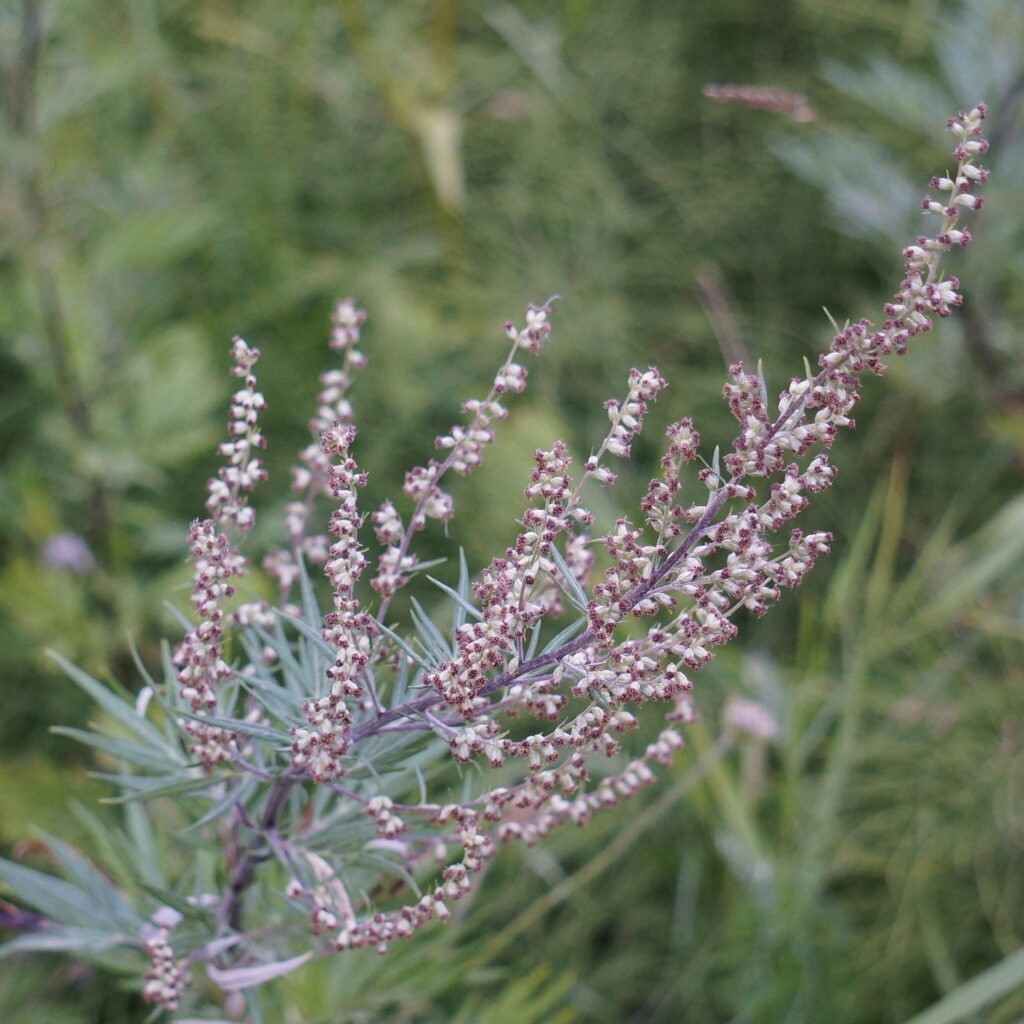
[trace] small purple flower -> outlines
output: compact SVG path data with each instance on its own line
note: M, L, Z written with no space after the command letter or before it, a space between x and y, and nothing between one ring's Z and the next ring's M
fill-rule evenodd
M41 550L42 561L49 567L68 570L80 575L87 575L94 571L97 565L95 557L82 537L73 533L59 533L51 536L43 544Z
M730 729L747 734L761 740L776 740L780 734L779 724L764 705L756 701L733 697L727 703L725 711L725 723Z

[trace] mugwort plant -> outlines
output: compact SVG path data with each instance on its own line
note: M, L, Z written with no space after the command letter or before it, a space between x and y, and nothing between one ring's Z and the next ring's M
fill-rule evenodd
M47 841L67 881L4 861L0 875L29 908L8 951L62 949L93 957L125 945L145 953L143 998L170 1013L200 998L189 986L199 972L228 994L290 972L313 955L368 948L382 952L432 922L447 920L503 842L536 844L565 822L579 826L648 785L685 745L685 726L695 718L692 676L735 636L740 612L761 616L829 551L831 534L788 525L837 474L826 453L851 418L865 371L874 373L961 302L959 281L942 270L943 255L972 241L961 215L981 207L984 104L947 122L956 139L956 172L933 179L922 209L941 223L904 250L904 277L879 326L863 319L838 329L828 350L773 401L760 374L734 364L723 392L739 429L728 455L711 457L689 417L669 425L660 466L635 515L601 527L585 502L588 484L609 487L666 383L656 368L630 370L623 397L606 402L610 429L592 454L577 464L562 441L536 452L515 542L474 575L460 553L456 580L434 579L416 552L417 533L455 514L447 478L473 472L528 377L522 358L539 354L551 334L551 303L528 307L523 327L505 324L508 352L485 396L464 403L465 421L435 440L436 456L406 473L401 497L367 514L359 499L366 482L349 388L367 361L360 347L366 314L349 298L334 307L329 345L341 364L322 375L310 442L294 471L283 546L262 560L280 595L275 604L231 601L249 562L238 546L255 522L247 496L264 478L256 349L236 338L230 353L241 385L233 396L223 466L208 486L207 515L189 528L192 617L165 662L162 683L149 678L138 699L61 662L106 714L90 731L63 729L127 767L104 777L117 786L129 818L128 869L101 871L55 838ZM181 837L204 851L197 870L169 879L151 841L168 800L189 823ZM416 574L424 574L451 608L443 627L412 597L406 623L393 614L393 599ZM629 743L643 705L665 722L647 743ZM332 502L328 536L312 530L321 498ZM312 577L325 575L331 606L322 614ZM687 473L696 478L698 498L681 499Z

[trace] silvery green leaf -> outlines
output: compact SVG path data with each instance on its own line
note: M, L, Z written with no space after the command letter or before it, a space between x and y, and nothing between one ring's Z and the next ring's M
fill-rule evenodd
M408 658L428 672L434 667L429 663L419 654L398 634L389 627L380 622L379 627L384 634L390 639L405 653Z
M160 646L160 656L161 666L163 670L165 686L172 687L177 678L177 670L173 662L173 652L170 644L166 639L162 639Z
M360 859L364 862L375 864L385 872L393 875L405 883L415 895L417 899L422 896L422 892L416 880L404 865L397 861L383 855L363 848Z
M257 993L248 991L245 993L246 999L246 1009L250 1020L250 1024L266 1024L261 1003L257 997Z
M339 799L347 799L326 786L313 786L312 791L312 812L308 814L308 821L318 821L334 807Z
M376 834L373 826L359 808L354 810L351 816L341 817L313 835L303 838L303 845L313 851L322 851L329 855L333 854L358 853L362 846Z
M278 745L291 745L291 736L287 732L267 726L238 719L215 716L196 715L186 712L181 712L181 717L198 722L208 724L221 729L227 730Z
M104 868L123 888L129 888L135 881L135 872L126 854L124 834L118 829L112 827L77 801L73 800L69 803L69 812L90 837L91 844Z
M56 877L10 861L0 858L0 880L8 885L19 900L59 924L91 925L102 916L102 905L79 887Z
M74 952L84 955L93 955L130 940L126 934L85 927L45 927L35 931L22 935L0 946L0 959L16 954L47 952Z
M581 617L565 628L549 641L545 646L542 653L545 654L556 650L569 641L582 631L588 621L585 617Z
M161 640L161 662L164 672L165 683L163 687L154 687L154 699L164 712L162 727L162 732L169 747L184 755L185 749L182 744L182 736L177 723L177 709L185 703L180 696L171 647L167 640Z
M757 369L761 402L763 407L766 411L770 408L768 387L763 370L763 361L758 359Z
M961 1024L966 1021L991 1019L985 1011L1001 998L1019 989L1024 979L1024 950L1017 949L993 965L958 985L936 1002L905 1022L905 1024Z
M411 616L416 627L418 637L426 650L435 660L435 664L443 662L451 659L451 650L446 640L440 631L415 598L411 598Z
M447 557L439 557L423 562L419 562L406 574L406 578L411 578L420 572L446 563L448 561Z
M137 870L138 877L149 884L161 888L167 885L160 862L155 835L147 812L141 804L129 803L125 811L126 825Z
M286 688L300 697L300 700L308 695L312 689L308 683L303 681L308 674L296 659L294 655L291 642L284 632L282 622L278 618L275 622L275 630L273 635L260 625L254 625L246 631L246 638L251 633L255 633L265 645L271 648L276 656L281 669ZM259 663L261 652L250 656L251 661L255 664Z
M550 555L558 570L558 576L554 579L578 611L586 611L588 603L587 597L578 581L572 573L563 556L553 543L550 548Z
M450 596L457 605L457 609L460 613L461 622L456 623L454 612L453 615L453 634L455 629L465 621L465 615L468 613L478 620L482 619L482 612L458 594L455 590L428 574L427 578L436 586Z
M415 764L414 771L419 788L419 803L424 804L429 802L428 790L425 776L420 766Z
M295 725L303 721L302 706L303 699L291 691L285 689L275 681L261 678L257 675L248 676L236 674L239 683L250 695L255 700L281 722L287 725Z
M236 805L244 806L249 797L256 791L259 785L259 780L249 774L235 785L229 785L224 796L214 802L212 806L197 820L186 828L184 832L191 832L200 828L220 817Z
M183 760L171 757L160 749L155 749L151 746L136 743L98 731L93 732L65 726L53 726L48 730L54 734L66 736L131 764L161 772L176 768L184 764Z
M184 633L187 633L196 627L194 622L193 622L170 602L164 602L164 608L175 621Z
M142 918L120 890L111 882L109 878L82 855L59 839L41 830L37 830L45 845L58 862L65 876L104 908L103 920L112 926L134 932L142 925Z
M121 699L113 693L111 687L105 686L52 650L48 652L66 674L117 722L140 739L165 750L173 756L175 752L166 742L161 732L151 723L137 714L133 702Z
M539 618L530 628L530 639L529 644L524 654L524 660L528 661L535 655L539 642L542 629L542 622Z
M303 620L281 609L275 609L276 613L295 627L301 635L312 643L316 649L332 660L336 653L334 649L322 636L319 628L315 628Z
M947 91L934 83L931 78L889 59L874 57L864 69L855 69L836 61L827 61L824 70L825 79L840 92L877 111L889 122L895 122L915 133L933 117L939 124L944 118L944 112L955 106ZM979 65L975 64L972 69L976 83ZM963 39L958 37L958 49L963 49ZM985 90L979 90L979 94L987 94Z
M390 704L392 708L397 707L405 701L409 682L409 657L403 652L401 655L397 672L393 683Z
M110 782L127 791L117 796L100 799L102 803L117 804L137 800L149 800L157 797L183 795L197 793L214 785L220 780L216 777L210 777L203 774L192 774L188 772L179 772L160 777L149 777L109 773L91 772L91 777Z
M255 986L275 978L288 974L311 959L312 951L284 961L279 961L247 967L223 969L218 968L212 963L207 965L207 972L211 980L224 991L237 991Z
M142 659L134 643L129 643L129 649L133 662L140 675L149 687L155 690L159 689L156 683L153 679Z
M323 615L320 609L305 561L300 552L297 560L298 564L301 601L305 623L312 629L316 629L323 622Z
M191 902L179 893L172 892L162 887L155 886L145 881L139 881L139 887L161 905L171 908L181 914L186 921L204 925L208 923L212 915L210 908Z
M459 555L459 577L457 587L457 593L460 602L453 611L453 637L455 632L465 621L465 614L462 602L472 605L470 598L471 590L468 566L464 551L460 546Z

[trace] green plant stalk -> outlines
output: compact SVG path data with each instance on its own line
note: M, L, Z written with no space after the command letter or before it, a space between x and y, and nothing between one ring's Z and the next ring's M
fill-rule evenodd
M635 818L599 853L573 874L564 879L531 904L496 934L487 941L482 952L466 966L470 970L489 963L526 930L538 923L549 910L568 899L577 889L593 880L610 867L622 856L677 803L703 779L716 772L733 744L728 738L721 738L713 743L693 744L699 755L690 769L656 801Z
M753 809L744 798L731 767L721 757L713 760L706 776L707 786L711 793L717 808L728 829L740 840L749 858L754 862L766 862L770 861L762 835L753 813ZM701 757L717 748L722 741L715 741L703 721L699 721L689 726L688 738L691 745Z
M838 717L838 728L830 749L810 824L800 877L802 894L809 907L817 900L827 880L828 862L837 841L837 824L844 792L857 754L862 709L868 681L885 651L871 641L881 627L888 598L892 591L893 565L903 525L906 502L907 461L897 456L893 461L883 505L878 540L866 581L862 616L858 621L837 606L836 620L845 664L842 675L842 695ZM869 543L872 531L869 524L862 536ZM855 578L849 578L850 592L855 582ZM851 570L856 574L856 562Z

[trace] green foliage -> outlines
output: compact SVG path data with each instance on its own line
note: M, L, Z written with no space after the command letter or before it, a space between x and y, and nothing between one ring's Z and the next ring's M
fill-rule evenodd
M785 726L782 741L759 752L748 740L716 762L685 803L658 808L623 852L632 812L540 851L498 861L462 935L436 929L379 961L371 952L315 963L269 987L269 1020L597 1020L899 1021L949 992L926 1022L1019 1016L1021 685L1020 417L1021 23L1017 4L731 3L281 3L77 3L48 6L30 100L14 89L24 26L12 4L0 16L7 121L0 135L0 269L0 658L5 750L47 745L46 726L98 748L101 774L140 797L204 798L213 822L245 791L222 794L186 763L159 707L144 727L131 694L88 680L135 677L131 642L156 665L163 599L183 580L184 525L197 511L221 424L223 351L236 330L263 349L270 411L271 469L280 481L305 431L330 298L351 291L375 312L367 353L377 369L355 397L373 503L425 447L496 360L494 313L558 289L566 326L482 471L455 493L461 516L477 525L466 557L475 568L507 542L532 448L560 435L582 449L630 365L656 361L674 386L657 415L688 413L717 433L722 356L690 289L696 271L711 262L730 285L744 342L777 386L828 333L822 303L842 318L876 310L897 267L893 247L913 232L911 183L932 160L922 144L953 105L989 99L1001 134L977 251L961 272L972 294L964 326L936 332L900 368L895 392L865 401L862 444L842 443L842 478L814 515L843 539L804 597L746 633L753 652L723 660L699 680L711 733L724 690L757 695ZM211 883L209 863L167 799L126 803L124 819L62 811L69 790L91 805L96 789L71 762L56 770L35 756L3 761L4 842L25 838L29 819L81 845L121 890L146 880L131 913L145 916ZM0 976L0 1019L111 1022L138 1018L127 996L20 960ZM61 898L82 913L130 916L91 866L48 837L36 871L14 850L3 877L28 903ZM701 86L728 79L804 90L820 115L814 124L784 129L767 114L708 103ZM42 565L41 544L65 529L85 535L100 564L90 575ZM293 666L283 688L246 682L279 722L296 718L305 666ZM80 703L41 655L47 645L88 670ZM141 959L122 948L102 962L137 974ZM822 223L821 192L841 230L860 235L854 245ZM361 837L341 818L323 843ZM426 623L442 595L422 579ZM62 858L69 890L44 880ZM67 932L44 940L87 944L97 937ZM163 773L150 790L131 770ZM455 588L456 567L432 574ZM518 941L487 946L511 927Z

